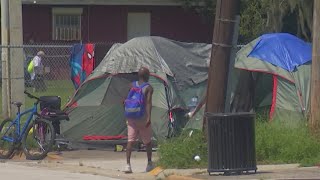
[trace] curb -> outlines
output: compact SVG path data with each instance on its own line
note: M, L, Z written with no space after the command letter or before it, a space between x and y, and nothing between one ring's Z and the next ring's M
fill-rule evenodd
M184 171L188 171L188 173L179 171L180 170L168 169L162 169L162 167L157 167L148 173L153 176L157 179L166 180L201 180L199 179L190 177L194 174L202 171L200 169L190 173L190 171L186 170L181 170Z
M26 160L26 157L22 151L16 151L18 152L14 152L12 159L13 160Z
M201 180L199 179L193 178L184 176L172 175L169 176L165 179L168 180Z
M25 154L21 151L17 152L16 151L13 155L12 160L26 160L26 158ZM48 153L46 157L43 159L54 160L63 160L63 157L60 155L53 153Z

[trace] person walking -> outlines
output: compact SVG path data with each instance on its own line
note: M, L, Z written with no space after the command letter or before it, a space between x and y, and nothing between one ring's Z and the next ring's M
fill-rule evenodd
M45 54L43 51L39 51L35 57L33 58L28 66L28 70L30 73L32 83L34 90L34 92L43 91L47 90L46 89L46 85L45 85L43 76L44 72L44 67L42 62L42 58L46 55Z
M146 148L147 154L147 158L148 162L147 163L146 172L150 172L153 168L152 159L152 146L151 142L152 136L151 121L152 99L153 91L153 87L148 83L150 74L149 70L143 67L139 69L138 76L140 80L133 82L130 86L130 91L127 98L124 103L125 109L125 114L127 123L128 131L128 139L126 151L127 164L124 170L125 173L132 173L130 158L131 158L132 147L136 140L139 135Z

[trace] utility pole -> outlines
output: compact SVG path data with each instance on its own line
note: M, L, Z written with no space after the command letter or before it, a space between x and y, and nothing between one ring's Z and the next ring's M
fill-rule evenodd
M312 56L311 85L311 117L309 121L309 126L312 132L319 135L320 133L320 98L319 94L320 88L320 0L315 0L314 2L313 23L313 41Z
M9 6L8 1L10 0L1 0L1 37L2 37L1 41L1 45L3 46L1 50L2 52L2 63L1 61L2 69L2 109L4 119L9 117L9 106L10 102L9 98L10 94L9 87L10 86L9 81L9 53L9 49L4 47L9 45Z
M224 112L225 106L226 90L228 78L228 71L231 52L233 48L233 41L235 26L237 22L236 18L239 13L240 0L218 0L217 3L215 21L212 48L211 60L210 64L208 82L207 93L207 97L206 112L213 112L215 113Z
M233 47L232 43L233 39L234 27L236 23L236 16L240 14L240 0L217 0L216 12L213 37L211 59L209 70L208 79L206 105L206 112L220 113L225 111L225 104L227 88L228 76L228 72L230 57L231 52ZM208 120L204 119L204 131L207 132L207 121Z

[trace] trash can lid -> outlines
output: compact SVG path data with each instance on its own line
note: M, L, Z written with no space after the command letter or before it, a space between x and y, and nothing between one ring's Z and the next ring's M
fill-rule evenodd
M205 117L210 117L208 118L213 117L254 117L255 115L255 113L251 112L244 112L228 113L216 113L206 112L205 115Z

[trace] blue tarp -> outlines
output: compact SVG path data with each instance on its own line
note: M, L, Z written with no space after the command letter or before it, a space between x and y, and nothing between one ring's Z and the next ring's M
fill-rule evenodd
M267 62L291 72L295 70L299 66L308 62L312 60L312 48L311 44L305 42L297 37L290 34L284 33L275 33L269 34L262 35L257 43L248 56L256 58Z

